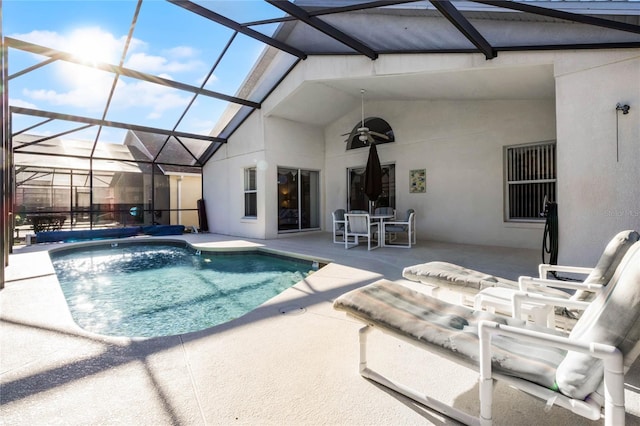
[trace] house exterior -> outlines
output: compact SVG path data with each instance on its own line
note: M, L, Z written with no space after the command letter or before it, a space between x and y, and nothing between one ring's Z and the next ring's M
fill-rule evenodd
M606 242L619 230L640 228L640 49L598 49L501 52L489 61L480 53L381 54L376 60L354 55L316 55L298 63L261 105L236 130L203 168L203 195L207 208L210 231L252 238L277 238L290 234L280 226L282 169L318 173L319 184L316 201L320 219L316 225L299 227L298 231L332 231L331 212L339 208L348 208L349 170L366 166L368 149L347 149L344 138L364 116L382 118L392 127L396 141L377 146L381 163L395 166L395 207L399 213L409 208L416 209L418 242L429 240L535 249L543 244L544 220L509 218L506 174L509 148L548 143L555 145L555 193L551 199L557 202L559 226L559 263L595 264ZM526 31L557 31L554 36L572 38L566 23L532 22ZM246 170L255 172L255 213L247 214ZM410 170L426 170L426 192L410 193ZM261 79L268 79L269 66L277 66L278 53L259 69ZM361 109L360 89L365 89L364 114ZM629 10L636 10L637 3L629 3ZM626 114L621 107L630 106Z
M155 12L175 13L185 20L173 26L189 39L188 24L208 24L202 35L220 34L209 76L233 74L234 82L219 93L205 82L177 81L114 64L79 63L68 53L17 38L4 36L2 61L9 64L8 51L20 51L49 58L3 78L3 154L3 189L2 240L7 246L13 208L10 201L25 198L13 181L34 183L35 175L51 188L62 182L64 196L49 191L52 205L93 224L117 204L124 218L150 223L196 225L198 201L204 198L209 231L236 236L261 239L278 238L301 232L330 232L332 211L392 206L400 218L407 209L415 209L418 241L440 241L535 249L543 244L545 200L558 203L559 263L593 264L612 235L623 229L640 229L640 142L640 4L637 0L405 1L297 0L293 2L268 2L263 19L253 21L253 13L225 16L217 1L202 5L191 2L153 2ZM87 116L10 104L7 84L59 60L113 74L115 91L127 86L115 84L122 76L164 90L187 93L190 100L181 113L160 127L113 121L108 100L101 115ZM122 144L112 142L98 130L92 144L58 149L52 140L91 126L128 130ZM371 201L362 188L372 132L382 167L383 193ZM215 124L208 135L180 130L191 109L204 108ZM23 178L12 170L15 164L49 168ZM76 122L83 126L47 132L62 121ZM40 134L22 145L20 138L33 128ZM130 215L133 207L144 217Z

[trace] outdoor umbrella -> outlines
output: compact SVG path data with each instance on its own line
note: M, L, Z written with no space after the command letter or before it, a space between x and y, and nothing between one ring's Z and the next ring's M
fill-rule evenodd
M364 191L371 202L375 202L382 192L382 170L377 151L376 145L372 143L370 148L369 155L365 171L365 182Z

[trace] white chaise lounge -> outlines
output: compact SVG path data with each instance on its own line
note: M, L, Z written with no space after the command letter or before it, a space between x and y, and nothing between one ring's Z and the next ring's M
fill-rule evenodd
M511 315L511 300L514 291L524 290L543 294L552 297L583 301L591 301L603 285L609 281L620 261L631 246L640 239L640 234L633 230L625 230L615 235L607 245L595 267L591 268L543 264L539 265L539 278L524 280L526 289L516 281L494 276L451 263L435 261L406 267L403 271L403 277L449 291L462 297L474 297L475 307L490 306L500 313ZM587 277L582 282L571 282L548 279L548 273L553 272L581 274ZM553 310L550 316L546 314L546 323L550 326L554 325ZM567 312L561 308L558 312ZM573 293L566 290L576 290ZM540 310L546 312L550 310Z
M442 301L393 282L382 280L342 295L334 303L334 307L367 324L360 331L360 374L465 424L492 425L493 380L498 379L541 399L550 401L579 415L594 420L604 418L606 426L623 425L625 421L624 376L640 351L640 241L628 250L604 288L588 306L568 337L554 330L529 324L522 320L493 314ZM376 329L479 371L480 416L476 417L386 378L367 366L367 333ZM540 417L540 423L549 422Z

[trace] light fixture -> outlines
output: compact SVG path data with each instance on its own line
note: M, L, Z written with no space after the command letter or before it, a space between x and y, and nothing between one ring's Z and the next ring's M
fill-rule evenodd
M622 111L625 115L629 113L630 107L628 104L624 104L618 103L616 106L616 111Z
M630 106L626 104L617 103L616 108L616 160L618 163L619 159L619 130L618 115L619 117L618 111L622 111L623 115L629 114Z

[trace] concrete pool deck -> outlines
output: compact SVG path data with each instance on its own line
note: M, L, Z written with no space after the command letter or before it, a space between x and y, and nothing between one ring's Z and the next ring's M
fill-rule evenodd
M260 246L334 261L249 314L230 322L196 333L149 339L133 339L99 336L83 331L73 322L46 252L60 244L35 245L15 250L6 273L7 282L0 294L0 425L172 424L191 425L243 424L342 425L458 424L358 375L358 331L362 324L331 308L333 300L342 293L382 278L401 282L402 267L433 260L444 260L512 279L520 275L536 275L540 251L419 241L413 249L381 248L370 252L361 247L345 250L341 244L332 244L330 233L312 233L271 240L253 240L210 234L192 234L179 237L202 247ZM380 333L373 333L370 339L370 363L376 368L457 407L477 413L477 373ZM495 387L494 425L596 424L555 406L545 413L545 403L500 384ZM626 379L627 425L640 424L640 370L634 364Z

